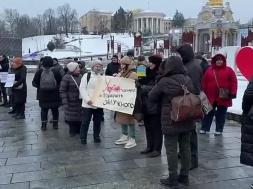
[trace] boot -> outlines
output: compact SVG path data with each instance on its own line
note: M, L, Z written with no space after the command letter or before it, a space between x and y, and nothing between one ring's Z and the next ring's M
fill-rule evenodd
M173 179L169 177L165 179L160 179L160 184L166 187L172 187L170 188L177 187L178 187L179 183L178 184L178 179L176 178L174 179L173 177Z
M186 186L189 186L189 180L188 176L180 175L179 174L178 181L178 182Z
M25 115L23 114L21 115L19 115L14 118L18 120L25 119Z
M153 152L149 154L150 159L151 158L154 158L160 156L161 155L161 151L153 151Z
M95 139L94 137L94 142L97 143L101 143L101 141L100 137L96 137Z
M149 148L147 148L143 150L139 153L143 154L147 154L152 152L153 151Z
M16 112L17 111L13 108L12 110L7 113L9 114L15 114Z
M53 122L53 128L56 130L58 130L58 122Z
M41 130L46 130L47 124L46 122L43 122L41 128Z

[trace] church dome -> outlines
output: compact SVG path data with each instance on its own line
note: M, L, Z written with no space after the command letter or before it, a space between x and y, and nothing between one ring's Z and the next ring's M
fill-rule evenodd
M223 6L223 0L209 0L210 6L217 7Z

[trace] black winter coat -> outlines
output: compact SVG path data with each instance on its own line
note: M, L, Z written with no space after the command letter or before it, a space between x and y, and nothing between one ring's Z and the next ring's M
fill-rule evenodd
M26 103L27 97L27 89L26 78L27 70L26 66L22 65L21 66L14 70L15 76L15 82L12 89L13 95L13 102L16 104L22 104ZM19 89L14 89L17 87L22 86L23 84L23 87Z
M183 63L186 69L187 73L187 74L191 79L193 83L195 90L194 94L199 95L201 90L201 84L203 73L202 67L201 67L199 63L195 62L194 55L194 53L191 45L187 44L182 44L177 50L180 55L181 55Z
M107 66L105 73L105 75L109 76L113 76L113 74L118 74L119 73L120 65L119 63L109 63Z
M80 85L82 76L80 74L76 75L75 75L71 73L67 73L63 78L61 82L60 89L60 95L62 100L62 104L64 107L65 117L65 121L70 122L80 122L82 117L81 111L82 112L81 104L82 106L82 101L79 97L79 88L78 88ZM71 76L73 77L76 82L78 86L77 87Z
M186 75L186 71L182 63L178 57L170 57L161 67L163 75L158 79L157 83L154 87L149 94L149 101L156 103L161 103L162 105L161 119L162 127L163 134L169 136L174 136L180 133L191 131L196 129L195 121L175 122L171 120L171 102L173 98L179 96L183 95L183 91L181 85L185 85L190 93L194 93L194 87L192 82L190 78Z
M0 72L8 72L9 70L9 61L6 57L3 61L0 61L0 67L1 65Z
M241 123L242 124L241 131L242 136L241 137L241 149L240 162L245 165L248 165L253 167L253 120L252 118L247 116L250 110L253 105L253 76L252 78L247 87L247 88L244 93L242 104L242 109L243 111Z
M42 108L49 108L47 109L54 108L59 108L61 105L62 104L60 96L59 89L62 77L59 71L60 70L52 69L52 71L54 74L57 85L57 87L55 90L51 91L41 91L40 88L40 83L41 75L43 71L43 69L41 69L37 72L36 72L32 82L32 85L37 88L38 88L38 94L39 106Z
M141 96L142 100L142 107L144 115L146 114L149 115L157 115L161 114L161 105L158 103L151 102L148 98L148 95L149 93L155 85L158 74L157 70L151 70L148 68L146 72L146 77L140 79L137 81L141 84L142 94Z

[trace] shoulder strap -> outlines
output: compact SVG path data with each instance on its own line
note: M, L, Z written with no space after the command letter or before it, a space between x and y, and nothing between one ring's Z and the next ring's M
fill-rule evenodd
M91 77L91 72L88 72L87 75L87 84L88 84Z
M74 82L77 88L79 89L79 87L77 83L71 74L70 76Z
M215 79L216 84L219 89L219 85L216 73L214 69L213 68L213 72Z

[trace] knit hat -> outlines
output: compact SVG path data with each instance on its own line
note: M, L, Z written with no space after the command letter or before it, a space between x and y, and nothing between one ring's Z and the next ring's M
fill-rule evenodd
M162 59L161 55L157 54L156 54L154 55L153 55L148 58L149 62L150 62L158 66L159 67L162 61Z
M129 65L131 64L131 61L129 57L127 56L125 56L120 60L120 64L124 64Z
M16 65L21 65L22 63L22 58L18 57L17 56L14 60L13 58L13 63L18 64Z
M93 61L89 64L91 68L92 68L97 65L99 65L103 66L102 61L100 60L95 60Z
M77 65L79 64L75 62L71 62L67 64L68 71L73 72L74 72L79 65Z
M45 56L43 60L42 65L44 67L53 67L53 62L54 62L52 58L53 57L48 56Z

